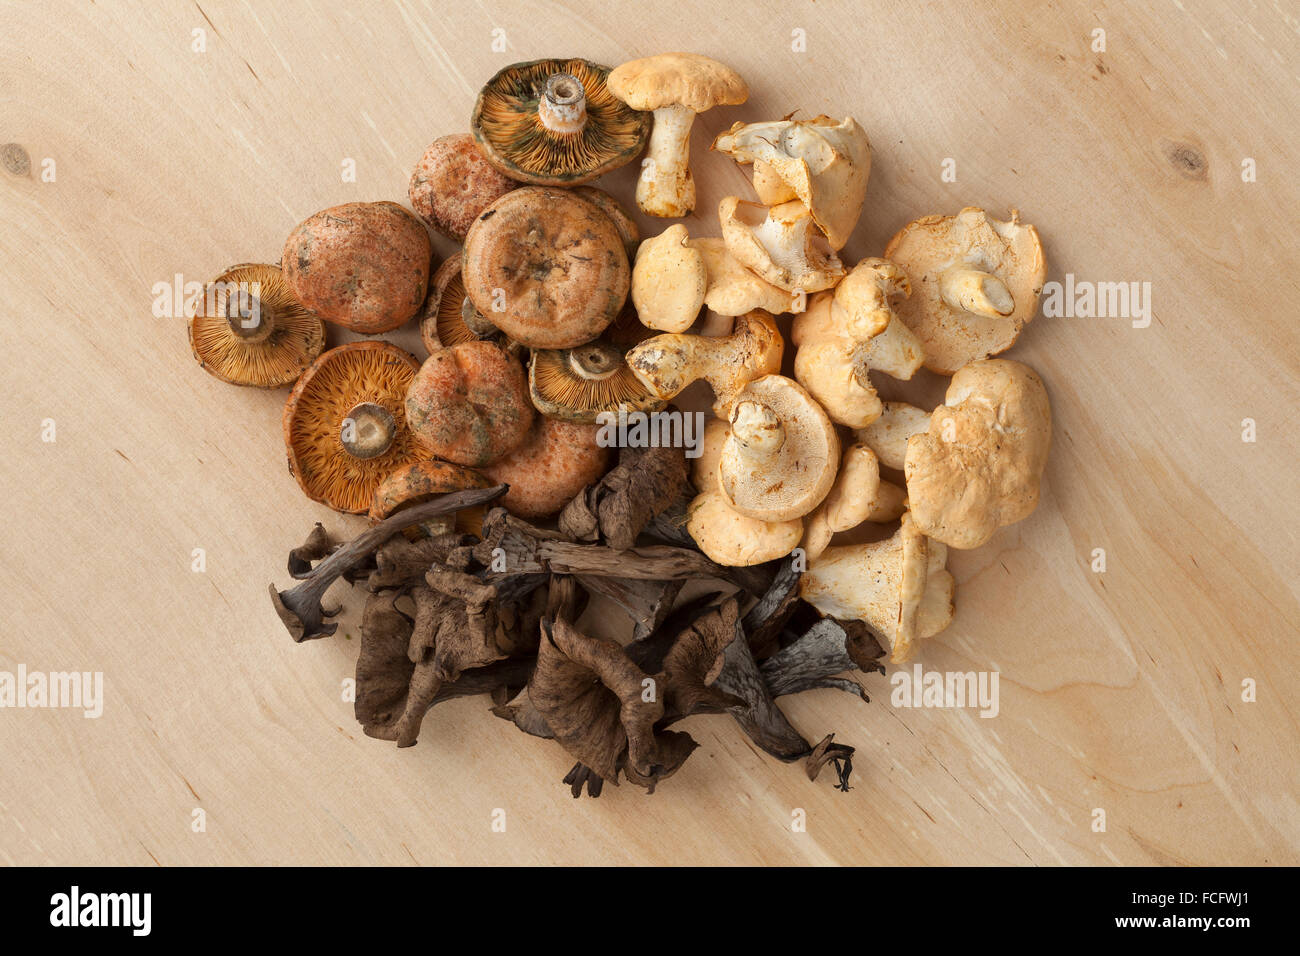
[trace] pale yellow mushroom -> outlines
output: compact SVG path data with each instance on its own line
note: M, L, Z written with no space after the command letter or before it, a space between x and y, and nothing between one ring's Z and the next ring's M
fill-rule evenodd
M643 240L637 252L631 278L630 294L640 322L648 328L669 332L683 332L695 322L704 303L708 277L704 257L699 250L688 243L688 231L684 225L677 224L669 227L660 235Z
M905 509L905 492L895 484L881 479L879 462L874 452L864 444L853 444L846 448L832 489L819 507L809 516L801 546L810 560L824 551L835 533L851 530L866 522L886 522L898 519Z
M742 265L773 285L792 293L812 293L833 287L845 274L844 267L806 207L797 200L771 207L741 200L737 197L726 197L720 202L719 213L722 233L728 252Z
M705 237L691 240L687 244L698 250L703 257L707 272L707 284L704 303L709 310L723 316L736 316L758 309L774 314L801 312L806 304L806 296L785 291L766 281L744 267L727 251L725 241L719 237Z
M746 516L734 510L719 490L701 492L688 506L687 530L705 555L720 565L734 567L760 564L789 555L798 544L803 533L803 523L798 519L780 522L765 521Z
M930 413L906 402L882 402L883 410L879 417L864 428L856 430L855 435L858 441L870 447L883 466L903 471L908 440L913 434L926 431L930 421Z

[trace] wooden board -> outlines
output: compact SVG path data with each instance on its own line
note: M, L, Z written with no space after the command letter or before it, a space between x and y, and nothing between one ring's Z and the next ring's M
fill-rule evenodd
M0 137L27 150L31 172L0 171L6 453L0 459L5 519L0 669L103 671L106 704L99 720L64 710L0 710L0 861L7 863L558 863L1203 864L1300 862L1297 476L1300 387L1300 185L1293 171L1300 105L1300 20L1286 3L889 3L366 3L122 3L0 5ZM195 367L181 317L153 314L155 283L208 279L234 261L276 261L288 230L316 209L350 200L405 200L409 171L433 137L464 128L478 86L509 61L575 54L606 63L679 48L723 58L751 81L751 102L700 116L692 140L702 213L686 222L695 235L715 234L718 199L749 194L745 174L706 146L733 122L802 114L855 115L876 150L866 208L846 258L876 255L908 219L978 204L1001 216L1013 205L1043 233L1053 281L1150 282L1153 321L1139 329L1127 318L1038 318L1012 352L1047 380L1055 417L1054 445L1039 510L979 550L955 555L957 620L919 656L925 669L1000 673L1000 713L892 707L886 678L866 677L872 704L824 690L787 701L791 720L812 739L831 731L859 748L854 788L846 795L758 752L726 717L689 720L701 750L652 797L628 786L576 803L559 781L571 762L555 744L524 738L472 698L438 708L413 750L364 738L339 690L357 655L355 616L331 640L292 646L266 600L267 581L285 582L284 555L318 519L337 532L360 526L305 500L286 471L278 421L284 393L231 389ZM635 172L625 168L606 182L628 200ZM942 383L920 379L912 393L936 401ZM505 810L506 832L492 832L493 810Z

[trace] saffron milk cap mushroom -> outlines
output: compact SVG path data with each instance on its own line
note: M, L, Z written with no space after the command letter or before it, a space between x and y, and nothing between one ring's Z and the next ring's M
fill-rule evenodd
M864 444L855 443L845 449L837 476L829 494L808 519L802 547L810 560L822 553L829 544L833 534L853 529L865 522L887 522L899 518L905 509L905 492L896 485L882 479L880 475L880 463L873 451Z
M938 634L952 621L954 580L945 567L948 552L942 543L928 540L916 527L909 513L904 513L899 529L889 539L873 543L830 547L808 562L808 569L799 579L799 596L827 616L842 620L862 620L889 642L892 663L904 663L911 655L918 641Z
M423 343L429 352L498 334L499 330L482 316L465 293L461 275L461 254L456 254L447 259L435 272L430 282L426 300L417 318Z
M830 492L839 463L841 443L829 418L808 392L795 381L780 375L767 375L749 382L736 397L730 413L730 432L723 444L718 465L719 488L728 504L743 515L765 521L780 522L800 518L814 510Z
M871 448L878 458L881 465L901 471L904 467L908 439L914 434L927 431L930 420L930 413L921 408L902 402L886 402L881 403L883 408L881 415L868 425L854 432L857 440Z
M476 471L453 463L433 459L413 462L390 473L376 488L369 511L370 520L376 522L434 497L460 491L490 487L491 483ZM431 536L454 532L456 517L454 513L439 516L422 523L422 531Z
M1024 325L1034 318L1047 269L1043 249L1035 227L1023 223L1013 208L1010 221L998 221L977 207L966 207L954 216L927 216L909 223L891 239L884 256L899 265L912 280L914 295L898 307L899 315L922 342L927 369L949 376L965 365L1005 351L1016 341Z
M871 167L871 148L867 135L851 116L841 121L822 115L806 121L787 119L778 122L738 123L715 139L712 148L728 154L740 164L755 164L754 186L762 202L772 206L796 197L807 209L834 251L845 246L860 216Z
M556 514L589 484L594 484L608 471L613 459L613 450L597 443L598 426L537 416L529 435L510 453L485 467L484 472L495 483L506 483L511 487L498 503L513 514L526 519L539 519Z
M420 366L417 358L386 342L368 341L347 344L324 352L301 376L285 404L282 423L290 472L308 497L344 513L366 513L371 506L374 492L386 477L401 466L429 458L406 426L403 399Z
M708 337L686 333L667 333L652 337L632 348L627 354L627 364L656 397L666 400L674 397L695 381L703 379L710 383L714 393L713 412L720 417L728 417L737 394L752 380L779 371L784 347L782 336L772 316L759 310L736 318L732 334L721 337Z
M595 205L610 218L623 240L629 262L633 262L640 240L640 232L636 223L615 197L601 189L587 185L573 188L573 192Z
M506 176L490 163L471 134L459 133L439 137L426 150L417 164L409 184L409 199L415 212L439 233L458 242L463 242L468 228L480 213L507 192L517 187L518 183Z
M1005 359L992 359L969 363L952 377L943 404L933 411L927 431L909 437L904 467L910 506L917 528L931 538L960 549L975 548L985 543L999 527L1024 519L1036 508L1040 479L1046 464L1051 438L1051 411L1046 391L1039 376L1025 364Z
M749 90L745 82L734 70L711 58L691 53L668 53L625 62L609 74L608 85L613 94L636 110L653 111L654 123L636 190L636 203L647 214L659 217L681 217L689 214L695 207L695 189L689 166L690 131L696 115L720 105L738 105L748 100Z
M702 253L688 243L689 236L686 226L678 224L669 227L660 235L643 240L638 249L631 277L631 295L639 320L648 328L669 332L684 332L694 323L705 301L708 273Z
M526 186L506 194L477 218L468 233L462 256L462 282L475 308L514 341L531 348L560 349L585 344L598 336L617 317L626 300L630 282L630 271L622 238L610 218L595 205L566 190Z
M489 161L509 178L534 185L571 186L582 184L630 162L642 151L650 132L650 117L618 99L608 86L609 68L580 59L546 59L509 65L492 77L480 93L471 116L471 129Z
M797 200L770 207L726 196L720 203L719 215L723 237L728 251L740 264L771 284L791 293L812 293L833 287L846 274L843 265L804 205Z
M242 264L229 268L205 287L188 322L190 346L201 367L215 377L230 384L268 388L291 385L321 353L326 339L322 320L304 307L293 294L278 265Z

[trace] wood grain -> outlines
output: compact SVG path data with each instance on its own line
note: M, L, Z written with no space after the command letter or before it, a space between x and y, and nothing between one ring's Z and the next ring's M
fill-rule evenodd
M6 503L0 670L102 670L107 702L99 720L57 710L0 710L0 861L7 863L592 863L1203 864L1300 862L1298 457L1300 420L1300 184L1294 162L1300 104L1300 21L1286 3L1045 4L784 2L574 3L101 3L0 4L0 139L22 145L0 172L6 454L0 457L0 490ZM440 705L410 751L362 737L339 690L356 660L356 614L345 616L336 637L295 647L265 597L270 580L289 585L283 559L317 519L334 531L360 527L304 499L285 469L278 419L285 393L233 389L200 372L189 354L183 319L152 315L154 283L208 279L234 261L275 261L291 227L319 208L351 200L405 199L409 173L429 140L464 128L478 86L509 61L575 54L609 64L674 48L717 55L750 79L750 103L701 115L692 141L702 214L686 221L694 235L717 234L712 212L724 194L749 195L745 175L706 145L735 120L773 119L794 110L856 116L876 149L867 206L847 258L875 255L909 218L979 204L1000 215L1013 205L1043 233L1053 279L1151 282L1154 320L1038 318L1011 353L1041 372L1052 397L1056 433L1042 501L1033 517L950 561L958 582L956 622L921 652L925 668L1000 672L1001 713L891 708L886 677L866 677L871 705L828 689L786 701L793 724L814 741L829 732L859 748L854 789L845 795L757 752L726 717L689 720L701 750L652 797L627 786L575 803L559 780L572 762L553 744L525 738L473 698ZM943 383L930 377L897 392L934 402ZM626 168L606 181L629 200L635 172ZM491 832L493 809L506 810L506 833ZM794 809L807 811L807 832L791 832ZM1091 571L1094 548L1106 549L1106 573ZM194 548L206 551L206 572L191 571ZM1255 159L1257 182L1242 181L1244 158ZM1244 418L1256 421L1257 441L1242 441ZM944 159L955 160L956 183L941 180Z

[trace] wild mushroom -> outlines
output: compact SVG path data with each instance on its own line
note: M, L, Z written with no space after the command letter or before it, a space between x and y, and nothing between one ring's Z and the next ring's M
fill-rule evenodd
M544 186L576 186L629 163L642 151L650 131L650 117L627 106L608 87L609 68L580 59L545 59L509 65L492 77L477 97L471 119L471 130L490 162L513 180Z
M720 204L719 213L723 238L729 253L742 265L771 284L792 293L810 293L832 288L846 274L843 265L803 204L796 200L769 207L727 196Z
M428 352L499 334L499 330L480 314L466 295L461 277L461 255L457 254L447 259L435 272L430 282L426 300L417 317L422 341Z
M799 518L783 521L768 521L747 516L732 508L720 490L706 490L696 496L688 507L687 530L702 552L712 560L723 566L738 567L757 565L789 555L804 534L803 522Z
M1010 222L990 218L982 208L966 207L955 216L927 216L909 223L890 240L884 256L897 264L911 277L915 295L897 308L900 316L923 343L926 368L949 376L967 364L1004 352L1015 342L1023 326L1034 318L1047 267L1037 229L1020 221L1018 211L1012 210Z
M595 205L609 217L622 238L629 262L634 260L640 240L640 232L636 223L616 198L607 192L594 186L585 185L573 188L574 193Z
M559 349L585 344L598 336L618 316L627 296L631 276L622 239L612 221L598 207L566 190L531 187L511 191L486 210L470 228L463 251L462 280L473 306L515 342L534 348Z
M879 462L875 453L864 444L852 444L845 449L835 482L826 498L808 518L802 545L809 560L820 555L829 544L833 534L853 529L865 522L887 522L899 518L905 509L906 492L896 485L881 479Z
M888 349L877 349L874 344L895 318L888 297L908 291L907 277L896 266L882 259L863 260L833 292L815 296L806 311L796 317L792 326L792 340L797 347L794 369L795 378L811 392L835 422L855 428L864 427L881 414L881 404L868 374L874 362L890 354ZM897 362L887 363L904 378L910 378L915 369L899 368Z
M888 641L893 664L906 662L918 640L932 637L952 622L954 579L945 569L947 550L942 543L928 540L917 528L909 513L904 513L899 530L890 538L881 542L828 548L810 562L800 581L800 596L824 614L839 619L864 621Z
M529 381L530 397L537 410L548 416L575 422L594 423L603 412L636 411L652 412L662 408L667 401L654 396L627 364L624 349L603 337L591 343L564 350L533 349L529 363Z
M638 249L631 277L631 296L639 321L648 328L668 332L684 332L694 323L704 303L708 274L703 255L688 243L689 235L685 225L676 224L659 235L644 240Z
M371 521L378 522L400 511L442 495L465 490L487 488L492 484L480 474L468 468L445 461L429 460L415 462L397 469L386 477L375 491L369 511ZM446 514L421 525L420 529L427 536L452 533L455 527L456 514Z
M418 370L405 393L406 417L414 437L430 454L458 464L479 468L503 457L523 442L535 417L520 361L491 342L475 341L434 351Z
M355 202L332 207L315 214L297 226L286 240L281 265L286 280L300 302L326 320L358 333L372 335L393 330L413 318L425 300L432 250L429 236L421 221L401 206L390 202Z
M469 227L481 212L507 192L517 187L518 183L504 175L488 160L471 134L459 133L439 137L428 147L415 167L409 186L409 198L415 212L438 232L458 242L463 242Z
M704 303L708 310L721 316L735 316L759 309L773 314L800 313L806 306L806 296L778 288L747 269L731 256L723 239L715 236L689 240L688 245L699 251L705 264L707 276Z
M407 425L402 401L420 366L416 357L386 342L354 342L324 352L302 375L285 404L282 422L290 471L308 497L344 513L365 513L370 508L374 492L386 476L403 465L430 457L418 444Z
M910 504L917 527L928 536L958 549L975 548L985 543L999 527L1024 519L1036 508L1040 478L1046 464L1051 438L1051 411L1041 378L1029 367L1011 360L991 359L968 364L952 377L943 404L934 410L927 431L909 437L904 468Z
M833 486L840 455L840 444L831 420L801 385L781 375L768 375L750 382L736 397L730 413L730 434L724 441L718 465L719 489L729 505L743 515L769 522L786 522L807 515L821 503Z
M242 264L229 268L205 287L188 324L191 348L202 369L222 381L237 385L271 388L291 385L322 352L326 338L323 323L294 297L278 265Z
M602 541L615 551L624 551L634 547L638 537L650 522L680 500L687 485L686 459L683 449L668 446L652 447L623 447L618 450L619 463L598 482L582 491L565 507L558 520L558 530L578 541L593 542Z
M857 440L871 448L878 458L881 465L901 471L904 467L908 439L915 433L927 431L931 414L923 409L901 402L886 402L881 403L883 410L880 416L864 428L855 431Z
M714 392L713 412L720 417L728 417L736 394L753 379L779 371L783 349L783 340L772 316L760 309L737 318L732 335L714 338L681 333L665 333L642 342L627 353L627 362L639 379L660 399L671 399L699 378L708 381Z
M689 214L695 207L695 189L689 166L690 130L696 115L719 105L737 105L745 102L750 94L746 83L737 73L716 60L692 53L667 53L623 63L609 74L608 85L613 94L636 110L654 111L654 126L636 189L637 205L647 214L659 217L681 217Z
M484 468L485 474L495 483L509 484L509 490L499 503L511 513L527 519L538 519L555 515L587 486L600 480L610 466L613 455L612 450L596 444L597 426L563 421L538 415L530 433L514 450Z
M834 251L844 247L860 216L871 166L871 149L868 137L851 116L839 122L822 114L809 121L789 120L736 125L715 139L712 148L728 154L740 164L755 164L754 186L762 203L772 206L796 198L807 208Z

